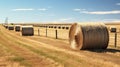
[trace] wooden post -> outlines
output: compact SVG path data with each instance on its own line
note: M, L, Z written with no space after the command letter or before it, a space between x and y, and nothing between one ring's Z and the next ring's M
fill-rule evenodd
M38 28L38 36L40 36L40 30Z
M114 39L114 45L116 49L117 45L117 31L116 27L111 27L110 31L112 31L110 32L115 34Z
M47 27L46 29L46 38L47 36Z
M56 38L57 40L58 38L57 33L58 35L57 30L58 29L55 30Z
M115 32L115 49L117 46L117 32Z

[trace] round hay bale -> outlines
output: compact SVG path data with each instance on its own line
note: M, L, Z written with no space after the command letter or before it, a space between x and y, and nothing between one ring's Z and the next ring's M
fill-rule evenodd
M50 27L53 28L53 26Z
M110 28L110 32L115 33L113 32L117 32L117 28L115 26L111 26Z
M65 26L63 26L62 29L65 29Z
M66 27L67 31L69 28L70 27Z
M59 26L58 29L61 29L61 26Z
M50 27L51 26L47 27L50 28Z
M14 30L14 26L12 25L8 25L8 30Z
M109 34L106 26L102 23L87 23L79 24L76 23L72 24L72 25L69 32L69 43L70 41L71 48L76 49L106 49L108 45L109 39Z
M54 26L55 29L58 27Z
M22 36L30 36L34 35L34 30L33 26L22 26L21 29L22 27L22 32L21 30Z
M19 32L21 27L21 25L15 25L15 31Z
M7 30L8 26L8 25L4 25L4 26Z

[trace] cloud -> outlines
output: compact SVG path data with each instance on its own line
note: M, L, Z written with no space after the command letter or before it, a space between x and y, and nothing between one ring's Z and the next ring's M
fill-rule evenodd
M35 9L29 8L25 8L27 9L23 8L18 8L20 9L14 9L11 11L33 11Z
M49 9L44 8L41 8L37 10L43 11L47 11Z
M116 5L120 5L120 3L116 3Z
M17 9L12 9L12 11L32 11L36 9L28 8L19 8ZM46 11L49 10L45 8L41 8L36 10L42 11Z
M120 14L120 10L115 10L113 11L92 11L94 12L84 11L83 11L79 13L91 14L101 15L110 14Z
M116 10L108 11L87 11L86 9L82 9L76 8L77 9L73 9L73 11L86 14L94 14L99 15L112 14L120 14L120 10ZM119 5L120 5L120 3L116 3Z
M60 21L68 21L74 19L72 18L62 18L64 19L60 19Z
M85 11L87 9L83 9L75 8L77 9L73 9L73 11L79 12L80 11Z

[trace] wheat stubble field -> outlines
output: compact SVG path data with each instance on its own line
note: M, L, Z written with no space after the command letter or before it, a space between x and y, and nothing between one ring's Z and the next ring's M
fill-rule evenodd
M53 29L49 29L48 32L48 37L45 37L45 29L43 28L40 29L40 36L38 36L38 31L37 33L38 28L37 27L33 28L35 29L34 36L22 36L21 37L20 32L10 31L6 29L1 25L0 26L0 48L1 46L0 53L0 67L120 67L120 34L118 31L117 40L117 48L114 48L114 33L109 33L110 39L108 48L105 50L72 50L70 47L68 40L68 36L69 30L58 30L58 38L60 39L55 39L55 33L52 33L56 31ZM118 28L120 26L119 24ZM109 26L111 25L106 25ZM51 33L49 33L50 31Z

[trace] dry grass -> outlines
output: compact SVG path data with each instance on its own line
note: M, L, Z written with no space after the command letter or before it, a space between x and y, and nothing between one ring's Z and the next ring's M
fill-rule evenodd
M69 30L61 29L57 29L58 31L58 38L61 39L65 40L63 39L68 40L69 39L68 35L69 37ZM109 28L112 26L116 26L117 28L118 35L117 36L117 46L120 46L120 41L119 43L120 37L120 25L118 24L113 24L115 25L111 24L107 24L106 26ZM38 28L40 31L40 36L46 36L46 28L34 27L34 29L35 33L34 31L35 36L38 36ZM55 38L56 37L55 32L56 29L52 28L49 29L48 27L47 31L48 29L47 34L48 32L47 36L51 38ZM109 40L110 39L109 41L109 45L114 45L114 35L115 37L114 33L109 32L109 38L110 36Z
M111 24L107 24L107 27L110 28L111 26L115 26L117 29L117 33L118 31L117 36L117 46L119 49L120 45L120 41L119 43L120 39L120 24L113 24L115 25ZM110 37L109 40L110 38L109 43L110 46L114 46L115 42L115 33L111 33L109 30L109 36Z
M59 40L60 39L68 39L69 37L68 38L69 32L68 34L69 30L63 29L57 29L57 31ZM46 28L44 28L34 27L34 32L35 30L34 34L37 35L38 35L38 28L40 31L40 36L46 36ZM48 37L55 38L56 36L56 32L55 31L56 29L52 28L47 28L47 35Z
M7 50L8 49L4 49L11 53L12 52L11 56L12 55L16 56L11 58L13 61L17 61L19 63L23 62L24 64L22 65L27 66L29 66L30 63L31 67L41 67L39 66L46 67L80 67L101 67L101 65L105 67L109 67L120 66L120 59L117 58L120 58L120 48L114 49L113 44L114 39L112 32L110 35L110 43L108 43L112 46L109 46L107 50L103 50L81 51L75 51L70 49L69 46L68 42L65 41L68 41L68 31L70 30L59 30L59 36L57 37L61 39L56 40L54 36L56 35L53 32L56 30L54 29L50 29L47 31L52 33L49 33L47 39L45 36L45 29L42 29L41 27L40 36L38 36L38 31L37 33L38 28L37 27L33 28L35 29L35 36L29 37L23 37L19 35L20 33L13 31L9 31L0 26L0 28L3 30L0 30L0 43L3 47L3 44L6 48L10 48ZM118 45L120 45L120 42L118 42ZM120 36L120 34L117 35ZM4 51L3 53L5 53ZM118 39L119 41L119 38Z

